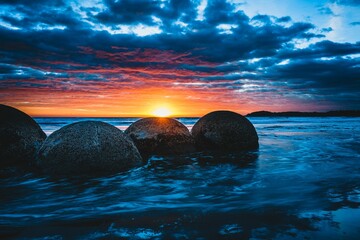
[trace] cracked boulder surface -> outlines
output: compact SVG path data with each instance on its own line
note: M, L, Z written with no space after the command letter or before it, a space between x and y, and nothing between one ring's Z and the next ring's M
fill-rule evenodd
M258 136L255 128L251 122L245 117L237 113L229 111L215 111L205 115L198 120L193 127L191 132L195 140L196 145L199 150L231 151L254 150L259 147L258 140Z
M36 152L38 148L45 139L46 135L39 126L30 116L19 110L9 106L0 104L0 166L10 166L18 164L32 164L34 161Z
M158 117L150 117L141 119L132 124L126 129L125 133L131 137L145 160L152 155L158 155L163 156L176 155L194 152L195 151L195 147L193 139L187 127L175 119Z
M119 129L109 124L98 121L82 121L65 126L51 134L44 142L39 151L37 163L46 173L60 175L92 174L115 173L128 170L134 167L140 166L142 163L141 157L132 140Z

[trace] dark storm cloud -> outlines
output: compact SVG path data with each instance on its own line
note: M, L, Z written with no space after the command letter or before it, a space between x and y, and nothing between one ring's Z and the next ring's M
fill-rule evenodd
M307 32L315 27L311 24L307 23L295 23L289 27L284 27L273 22L268 16L262 15L255 16L251 21L261 22L261 26L255 27L250 24L250 19L242 12L229 12L231 5L219 2L208 7L205 14L207 21L196 21L188 22L189 28L185 34L177 32L177 28L171 29L161 34L144 37L138 37L135 35L128 35L124 34L112 35L105 31L95 31L83 28L78 29L70 26L86 24L75 20L76 15L70 9L63 9L58 15L47 12L43 13L45 16L40 15L33 18L33 25L41 23L50 27L59 24L66 26L65 30L54 29L49 31L12 31L4 28L2 34L4 40L4 51L17 43L18 48L26 48L30 51L34 51L38 54L42 53L41 50L46 51L65 52L73 50L79 46L88 46L97 49L109 50L109 46L116 46L118 45L129 48L153 48L167 50L174 50L180 52L190 52L195 57L199 57L207 61L215 62L232 61L243 58L263 57L272 55L285 43L295 39L310 39L316 37L322 37L322 35L315 34ZM223 23L236 25L231 29L232 34L221 34L217 24L225 24ZM226 6L227 11L222 13L217 13L216 9L221 6ZM20 54L28 55L29 52L20 51ZM223 16L221 18L211 17L215 15ZM69 16L63 19L60 14ZM21 27L21 23L15 26ZM1 19L6 20L6 16Z
M142 0L138 1L132 1L126 0L122 1L106 0L104 2L108 9L93 16L103 23L109 23L111 24L116 23L120 24L121 23L129 24L136 22L148 23L152 23L152 17L151 19L152 14L159 12L160 10L159 2L153 1Z
M360 43L338 43L320 39L333 29L318 29L311 23L295 22L288 16L278 18L266 15L257 15L250 19L243 11L236 11L233 5L225 1L209 1L202 14L198 16L200 1L119 1L105 0L95 7L74 6L64 1L2 1L0 5L9 12L0 13L0 55L1 59L0 72L0 84L8 80L7 87L12 86L14 78L19 80L13 87L25 79L59 79L86 87L86 84L100 82L110 84L117 81L126 82L137 81L143 84L162 84L167 86L174 82L200 81L209 84L207 88L220 87L244 91L244 85L241 81L254 81L263 87L255 90L267 92L281 86L300 94L308 94L307 88L312 88L311 93L317 96L327 96L332 102L331 95L339 97L338 91L353 93L359 92L359 58L348 56L360 53ZM122 27L137 27L140 23L146 30L146 26L156 27L158 31L154 34L136 34L132 32L121 32ZM303 48L296 48L296 42L306 43L310 39L318 42ZM355 101L352 94L341 97L341 101ZM340 4L350 4L355 5L360 1L336 1Z
M333 30L333 28L329 27L327 28L322 28L321 31L325 33L330 32L334 31Z
M68 8L61 11L56 10L58 9L53 9L45 11L41 11L37 13L35 17L33 15L33 11L26 10L21 12L21 17L20 19L10 14L1 16L0 18L1 20L10 24L14 27L19 28L36 28L37 30L41 30L41 28L46 27L57 26L61 26L69 28L78 28L82 26L85 27L88 25L78 20L73 16L73 12Z
M234 14L233 10L233 6L229 3L225 1L217 0L213 0L215 1L208 1L208 4L205 10L205 14L206 20L208 24L209 24L232 23L237 21L242 22L247 20L247 18L243 13L235 14Z
M67 75L66 73L62 73L48 72L35 69L29 67L25 67L7 64L0 64L0 82L1 80L14 79L38 79L40 80L45 79L51 77L66 77Z
M1 0L0 5L9 5L13 6L16 5L30 7L30 8L36 6L52 5L55 6L62 6L64 5L64 1L62 0L37 0L33 1L25 0Z
M336 16L336 14L334 14L334 12L328 7L322 7L318 8L318 10L321 14L328 15Z
M267 74L273 79L282 80L286 81L291 80L299 86L305 85L317 88L331 88L335 93L341 89L345 89L348 91L358 91L360 87L360 69L359 67L360 61L356 59L351 59L335 58L327 60L307 59L294 60L289 63L290 64L274 66ZM338 84L340 80L342 84Z
M266 74L270 79L275 79L276 82L286 82L289 88L293 90L294 92L306 95L312 95L316 99L335 99L334 103L352 108L358 108L360 102L357 96L358 96L360 87L360 61L357 59L350 59L337 58L329 60L317 60L311 59L295 60L286 65L274 67Z
M344 56L352 54L356 54L360 53L360 42L354 43L355 44L347 43L336 43L331 41L325 40L309 46L308 48L296 50L292 49L293 48L287 49L285 48L279 51L279 57L284 59L291 58L312 58L331 57L335 57Z
M290 22L292 20L291 17L287 16L283 17L281 17L276 20L276 21L281 23Z
M360 0L332 0L332 2L343 5L349 5L356 6L360 5Z
M94 14L89 12L87 14L104 24L129 24L140 23L148 25L154 25L157 21L153 18L156 17L163 21L165 25L169 24L168 20L172 21L180 18L184 21L190 21L196 13L195 8L197 3L189 0L172 0L167 4L161 1L154 1L142 0L136 1L126 0L120 1L108 0L104 0L104 4L107 9Z

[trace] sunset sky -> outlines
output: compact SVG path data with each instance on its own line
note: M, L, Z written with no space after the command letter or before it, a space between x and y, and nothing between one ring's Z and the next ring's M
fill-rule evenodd
M281 111L322 111L346 109L360 109L360 0L321 0L317 1L303 0L235 0L231 1L189 0L130 1L126 0L79 0L75 1L59 0L0 0L0 103L18 108L33 116L149 116L159 108L168 109L173 116L200 116L213 110L226 109L244 114L258 110Z

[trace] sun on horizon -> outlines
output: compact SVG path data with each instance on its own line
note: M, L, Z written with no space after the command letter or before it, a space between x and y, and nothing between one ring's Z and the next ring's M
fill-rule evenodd
M171 112L169 108L165 107L159 107L155 109L152 113L154 116L159 117L167 117L171 115Z

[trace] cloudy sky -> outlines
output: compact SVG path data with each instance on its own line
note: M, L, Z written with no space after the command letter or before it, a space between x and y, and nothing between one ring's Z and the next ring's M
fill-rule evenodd
M169 108L174 115L189 116L200 116L215 109L229 109L243 114L259 110L282 111L323 111L341 109L360 109L360 0L246 0L101 0L38 0L34 1L20 0L0 0L0 102L19 108L34 116L147 116L160 106Z

